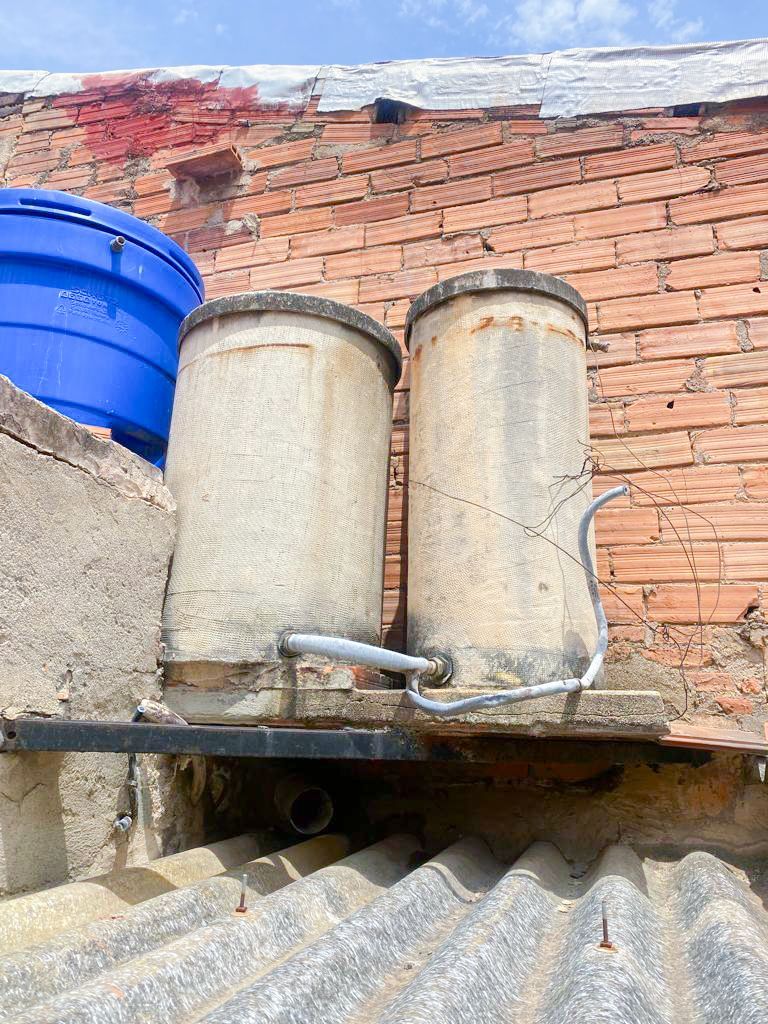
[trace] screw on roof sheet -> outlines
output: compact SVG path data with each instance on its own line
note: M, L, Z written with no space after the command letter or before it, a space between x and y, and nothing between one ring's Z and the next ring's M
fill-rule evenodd
M235 912L242 914L246 913L248 909L245 902L248 882L248 875L244 873L241 879L241 888L239 905L235 908Z
M598 948L610 951L616 951L616 947L609 937L607 904L604 899L601 904L602 918L602 929L603 937Z

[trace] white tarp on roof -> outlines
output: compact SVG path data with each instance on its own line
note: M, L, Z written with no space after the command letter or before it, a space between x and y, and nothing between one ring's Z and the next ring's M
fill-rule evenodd
M353 66L196 66L107 73L97 76L29 71L0 71L0 92L45 96L82 91L89 79L134 76L159 82L189 79L216 83L223 88L257 88L261 101L306 105L314 87L320 91L319 111L357 110L379 99L397 100L427 110L482 108L541 104L541 117L572 116L704 102L720 102L768 95L768 39L658 47L575 49L543 54L482 58L441 58L390 62Z
M700 102L719 102L768 95L768 39L658 47L574 49L549 54L467 59L435 59L328 68L318 110L358 109L382 98L397 100L425 109L447 109L542 104L540 117L571 116Z
M324 69L325 80L319 104L319 110L359 109L381 98L400 101L423 109L459 109L516 105L538 104L541 99L549 55L525 55L493 58L442 58L390 62L353 66L334 66Z

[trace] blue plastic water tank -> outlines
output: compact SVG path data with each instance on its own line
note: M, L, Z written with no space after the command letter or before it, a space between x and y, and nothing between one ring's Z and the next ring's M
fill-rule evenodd
M114 439L151 461L160 462L165 454L177 371L177 334L182 319L204 299L203 281L190 257L167 236L131 215L96 202L58 192L39 189L1 189L0 194L0 372L33 396L79 422L111 428Z

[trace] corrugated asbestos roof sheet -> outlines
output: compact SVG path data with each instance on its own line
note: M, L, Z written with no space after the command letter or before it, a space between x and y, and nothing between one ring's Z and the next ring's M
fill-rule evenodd
M132 79L153 83L194 80L224 88L254 89L262 102L304 108L312 94L318 96L319 111L358 109L380 99L395 100L428 110L540 105L540 117L545 118L706 102L722 102L768 95L768 39L612 48L578 48L548 53L479 58L437 58L383 62L353 66L311 65L188 66L108 72L102 74L52 73L45 71L0 71L0 91L44 97L102 87L129 85Z
M424 864L416 840L397 836L334 862L345 850L344 840L329 835L252 862L239 869L148 900L117 916L96 921L35 946L0 958L0 1021L140 1024L203 1021L213 1024L341 1024L345 1022L392 1024L602 1024L763 1024L768 1018L768 915L740 872L708 853L692 852L679 861L643 861L628 847L610 846L586 872L573 870L553 845L536 842L512 867L500 863L480 840L463 839ZM606 904L612 949L601 949L601 904ZM242 871L248 873L247 913L236 913Z

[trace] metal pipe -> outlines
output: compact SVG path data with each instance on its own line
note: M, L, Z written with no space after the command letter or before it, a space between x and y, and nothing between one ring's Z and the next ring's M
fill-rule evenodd
M585 673L580 679L568 679L484 695L445 703L424 698L419 691L419 673L415 673L407 682L407 692L412 703L419 708L441 717L449 717L478 709L510 704L556 694L578 692L591 686L602 665L608 642L607 621L600 597L589 545L589 529L595 514L603 505L617 497L628 495L629 489L625 484L607 491L590 504L581 518L578 535L579 554L585 573L588 588L598 629L598 637L595 652Z
M603 663L608 641L607 621L600 597L589 544L589 529L596 512L614 498L627 495L630 489L624 485L611 489L590 503L580 521L578 535L579 552L598 629L597 644L588 668L582 677L560 680L448 702L433 701L421 695L419 687L421 677L444 681L450 676L450 660L443 654L429 659L405 654L341 638L287 632L281 639L280 650L283 655L312 654L379 669L411 674L405 689L411 702L420 709L441 717L449 717L479 709L511 704L547 696L578 692L591 686Z
M416 672L430 677L434 676L446 678L449 673L449 663L443 657L427 658L413 656L367 644L336 637L288 632L281 638L280 651L285 655L310 654L324 656L340 661L390 671L403 673Z
M290 830L305 836L314 836L325 830L332 820L335 810L333 801L329 793L322 787L307 780L302 775L294 774L281 779L276 785L273 798L274 806L283 825Z

